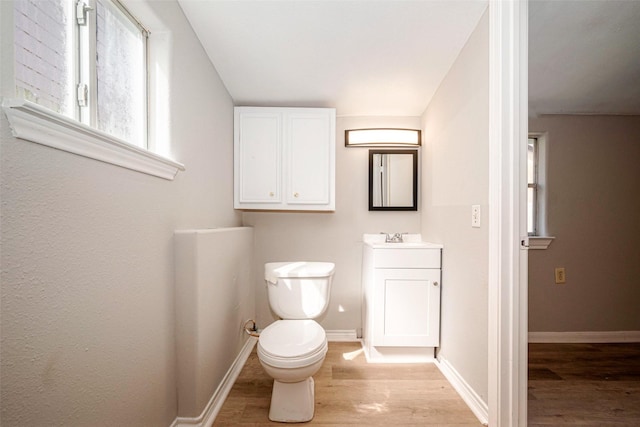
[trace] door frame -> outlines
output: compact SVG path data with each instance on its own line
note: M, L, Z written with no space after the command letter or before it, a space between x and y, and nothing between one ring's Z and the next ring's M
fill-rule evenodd
M526 143L528 124L528 0L489 0L490 31L489 40L490 108L489 117L489 198L490 218L489 222L488 357L488 394L489 426L496 427L527 426L527 340L528 331L527 270L527 247L521 247L521 236L526 236Z

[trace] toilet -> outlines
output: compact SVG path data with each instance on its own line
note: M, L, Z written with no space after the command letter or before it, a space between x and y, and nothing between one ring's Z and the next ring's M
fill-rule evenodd
M332 262L278 262L265 264L265 278L269 303L272 310L280 319L268 326L260 333L257 351L260 362L266 373L274 379L269 416L270 421L297 423L310 421L314 415L314 381L312 377L322 366L328 347L325 330L314 319L322 315L328 307L331 284L335 266Z

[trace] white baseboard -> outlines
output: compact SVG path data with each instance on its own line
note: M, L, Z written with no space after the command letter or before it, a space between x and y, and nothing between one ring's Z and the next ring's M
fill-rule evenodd
M358 342L357 334L355 330L326 330L326 337L329 342Z
M483 425L488 425L488 405L482 399L464 379L446 359L441 358L435 361L436 365L478 419Z
M177 417L170 427L209 427L212 425L234 384L257 342L257 338L250 337L245 344L225 375L221 383L215 391L200 416L194 418L186 417Z
M640 342L640 331L583 331L579 332L528 332L528 343L609 343L632 342Z

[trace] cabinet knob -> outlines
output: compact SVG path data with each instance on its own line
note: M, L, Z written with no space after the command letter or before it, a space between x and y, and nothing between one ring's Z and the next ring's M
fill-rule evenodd
M438 286L438 282L436 280L435 282L434 280L433 285L437 287Z
M274 192L269 192L269 196L272 197L274 196Z
M294 194L293 194L295 198L298 198L299 197L299 193L298 192L294 192Z

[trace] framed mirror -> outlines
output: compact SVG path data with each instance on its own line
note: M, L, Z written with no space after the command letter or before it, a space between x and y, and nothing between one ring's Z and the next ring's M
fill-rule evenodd
M369 211L417 211L418 177L418 150L369 150Z

